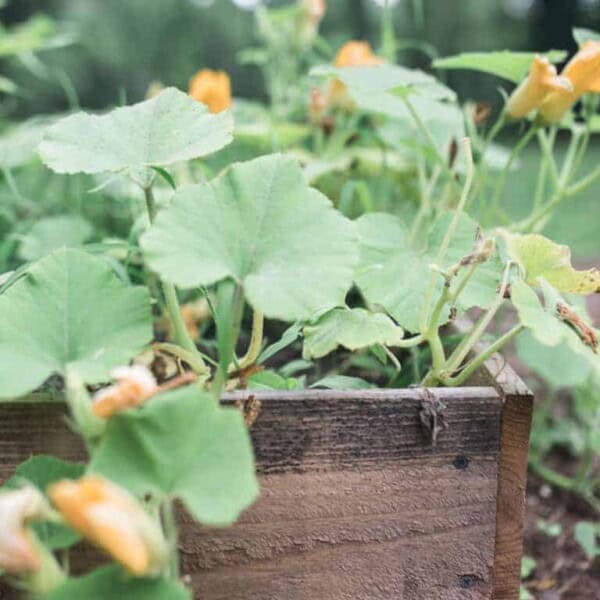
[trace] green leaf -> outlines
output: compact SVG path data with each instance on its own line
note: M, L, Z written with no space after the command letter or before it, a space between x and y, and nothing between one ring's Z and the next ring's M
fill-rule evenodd
M203 524L214 526L230 525L257 498L258 491L249 436L240 411L233 408L219 408L213 397L194 386L157 396L139 409L125 412L115 416L108 422L106 432L90 464L90 471L99 473L143 498L148 493L159 496L167 495L180 498L192 515Z
M0 398L14 398L36 389L52 374L64 375L70 369L87 383L97 383L108 380L112 368L126 363L152 339L152 323L149 294L145 288L132 288L119 281L104 261L78 250L64 249L54 252L35 264L0 297Z
M250 304L268 317L286 320L301 320L342 304L352 279L352 271L356 257L354 225L338 213L324 195L306 185L300 168L296 162L280 155L272 155L235 165L214 181L181 189L176 193L170 206L159 213L154 225L142 237L141 243L150 266L165 279L184 288L211 285L226 278L232 278L244 288L245 295Z
M559 291L568 293L585 294L600 293L600 271L596 269L580 271L573 268L571 262L571 250L567 246L557 244L542 235L536 234L519 235L506 233L507 249L508 255L521 266L525 274L526 282L532 286L539 286L539 278L542 278Z
M537 561L533 558L529 556L523 556L521 564L521 579L525 580L531 577L533 574L537 565Z
M36 222L23 237L19 250L19 257L25 261L34 261L39 259L53 251L63 247L74 247L83 245L93 235L93 228L87 220L77 215L61 215L44 218Z
M131 106L118 108L105 115L99 116L81 113L70 116L58 122L47 130L39 147L40 156L47 166L59 173L98 173L108 171L128 170L132 173L204 156L219 150L232 141L233 119L227 111L214 115L202 104L175 88L168 88L155 97Z
M248 389L261 390L286 390L301 389L302 385L299 385L299 380L294 378L286 378L273 371L268 370L253 374L248 380Z
M0 168L11 169L21 166L33 160L36 156L36 150L42 139L44 133L48 126L56 121L56 118L44 117L37 117L22 123L3 132L0 138Z
M418 69L411 69L397 65L384 64L377 66L335 67L328 65L316 67L311 71L311 75L318 76L335 77L343 82L351 90L363 90L369 92L391 92L397 95L412 93L417 93L425 97L438 100L454 100L456 96L455 92L442 84L434 77Z
M429 248L424 252L419 252L408 246L406 227L397 217L381 213L370 213L357 220L361 251L359 264L355 276L356 283L371 306L384 308L403 328L414 332L418 331L421 310L426 297L431 275L430 264L435 262L438 249L447 229L451 215L446 214L436 221L429 236ZM461 308L467 309L477 306L485 309L494 301L500 279L501 266L498 257L494 256L491 260L479 266L474 275L459 298ZM476 238L477 224L466 215L462 215L446 255L446 259L441 267L446 268L456 263L471 252Z
M582 548L589 559L592 559L600 555L600 546L598 543L598 538L600 535L600 528L597 523L579 521L574 528L574 536L576 540Z
M573 36L575 40L580 48L586 41L600 41L600 33L586 28L573 28Z
M264 349L257 360L257 364L262 364L284 349L288 347L296 341L300 337L302 330L301 324L296 323L292 325L283 333L281 339L270 345Z
M548 346L538 341L530 331L526 331L516 339L516 348L519 359L530 369L544 379L545 382L555 389L568 388L574 388L583 384L587 381L593 370L592 366L586 361L582 361L576 353L564 352L561 346Z
M310 388L346 389L352 389L356 390L365 389L370 389L376 387L376 386L360 378L341 375L331 375L323 378L312 384Z
M19 488L24 480L36 486L43 494L52 483L64 479L79 479L85 471L85 464L66 462L50 456L40 455L29 459L17 467L13 476L5 482L4 487L9 488ZM35 522L33 527L40 541L47 547L53 550L67 548L80 541L80 536L66 526L60 524L48 522Z
M327 313L314 324L305 326L303 332L304 336L303 357L306 359L323 357L340 346L344 347L350 350L355 350L377 344L389 346L397 345L402 339L405 332L387 316L380 313L373 313L361 308L338 308Z
M77 578L70 578L45 596L45 600L72 600L76 599L95 600L122 599L151 600L192 600L192 593L178 582L161 579L146 579L134 578L116 566L108 566L94 571L86 576Z
M528 73L532 63L538 54L547 58L551 63L558 63L564 60L568 54L564 51L553 50L545 53L516 52L508 51L480 52L462 53L457 55L435 60L433 66L439 69L467 69L492 74L518 84Z
M529 329L536 340L544 345L554 347L559 346L563 353L570 353L575 355L566 360L578 360L589 367L596 373L600 373L600 359L589 346L585 345L576 332L566 323L558 318L556 310L558 294L550 288L548 284L544 284L546 304L547 309L543 307L536 293L522 279L512 282L511 291L511 298L522 324Z

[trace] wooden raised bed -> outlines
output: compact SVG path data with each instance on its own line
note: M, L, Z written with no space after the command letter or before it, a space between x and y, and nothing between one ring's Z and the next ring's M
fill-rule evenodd
M255 393L263 407L252 431L262 489L261 499L231 529L209 530L194 524L183 515L181 546L184 573L190 577L199 599L208 600L389 600L518 599L528 444L532 406L532 394L500 357L493 357L472 387L427 390L319 391ZM83 449L65 425L62 405L9 404L0 406L0 480L10 477L16 465L34 454L47 453L69 460L82 460ZM447 427L440 432L434 447L422 417L436 399L445 403L444 417ZM91 560L91 551L84 547L75 554L85 562ZM16 597L2 587L0 599ZM226 399L245 398L248 392Z

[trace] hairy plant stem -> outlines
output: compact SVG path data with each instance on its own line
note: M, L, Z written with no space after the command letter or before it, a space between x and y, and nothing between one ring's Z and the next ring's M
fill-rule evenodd
M447 386L459 386L463 384L492 356L501 350L511 341L525 329L525 325L518 324L497 340L465 366L459 374L453 377L440 374L440 379L443 384Z
M209 369L205 363L194 342L191 338L183 320L175 286L167 282L161 281L161 286L164 295L166 307L173 327L175 340L181 347L195 356L195 371L199 374L207 373ZM153 223L156 215L156 205L153 192L151 186L144 188L147 211L150 223Z
M455 231L469 195L473 181L474 175L474 166L470 142L469 138L465 138L460 142L465 152L467 163L467 173L458 206L456 208L452 219L443 239L436 258L436 265L441 267L447 252L450 242ZM420 327L421 333L425 335L429 341L433 336L433 329L438 330L438 324L428 314L429 308L432 302L435 291L438 272L433 272L431 276L429 285L420 317Z

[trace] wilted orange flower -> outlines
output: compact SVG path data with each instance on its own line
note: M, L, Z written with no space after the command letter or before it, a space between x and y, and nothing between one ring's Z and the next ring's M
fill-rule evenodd
M228 74L223 71L215 71L208 69L204 69L197 72L195 76L190 80L189 87L189 93L194 99L207 105L211 113L219 113L229 108L232 104L231 80Z
M532 65L528 76L515 90L511 95L506 106L506 113L513 118L518 119L525 117L534 110L538 108L548 93L556 90L560 92L573 90L570 82L567 78L558 76L555 66L551 64L546 57L536 56Z
M47 518L49 511L49 507L43 495L34 486L27 486L22 488L0 494L0 569L11 575L20 575L37 572L40 568L42 562L33 533L27 530L27 525L31 520Z
M589 41L584 43L580 50L566 66L561 75L569 81L571 85L569 89L557 89L546 96L541 105L540 112L545 121L550 123L559 122L573 104L579 100L583 94L590 92L600 93L600 41Z
M113 376L118 382L97 392L93 398L92 409L95 415L106 419L123 410L141 405L159 391L155 378L147 368L140 365L115 369Z
M48 491L49 496L68 524L84 537L105 551L132 574L138 576L157 575L165 565L167 544L160 528L145 510L128 492L105 479L99 476L87 476L77 481L63 480L52 485Z

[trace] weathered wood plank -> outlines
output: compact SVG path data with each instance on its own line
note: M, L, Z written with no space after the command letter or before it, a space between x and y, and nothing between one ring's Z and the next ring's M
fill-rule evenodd
M181 542L184 572L191 577L199 598L206 600L276 600L286 599L354 600L487 598L491 597L502 400L493 387L432 391L446 404L445 417L448 425L434 448L428 444L418 417L423 397L420 390L340 392L256 393L264 406L252 431L262 489L262 497L232 529L210 530L194 525L184 516ZM84 451L75 437L67 431L59 405L13 405L0 407L0 477L7 477L16 463L37 452L53 453L65 459L80 460Z

